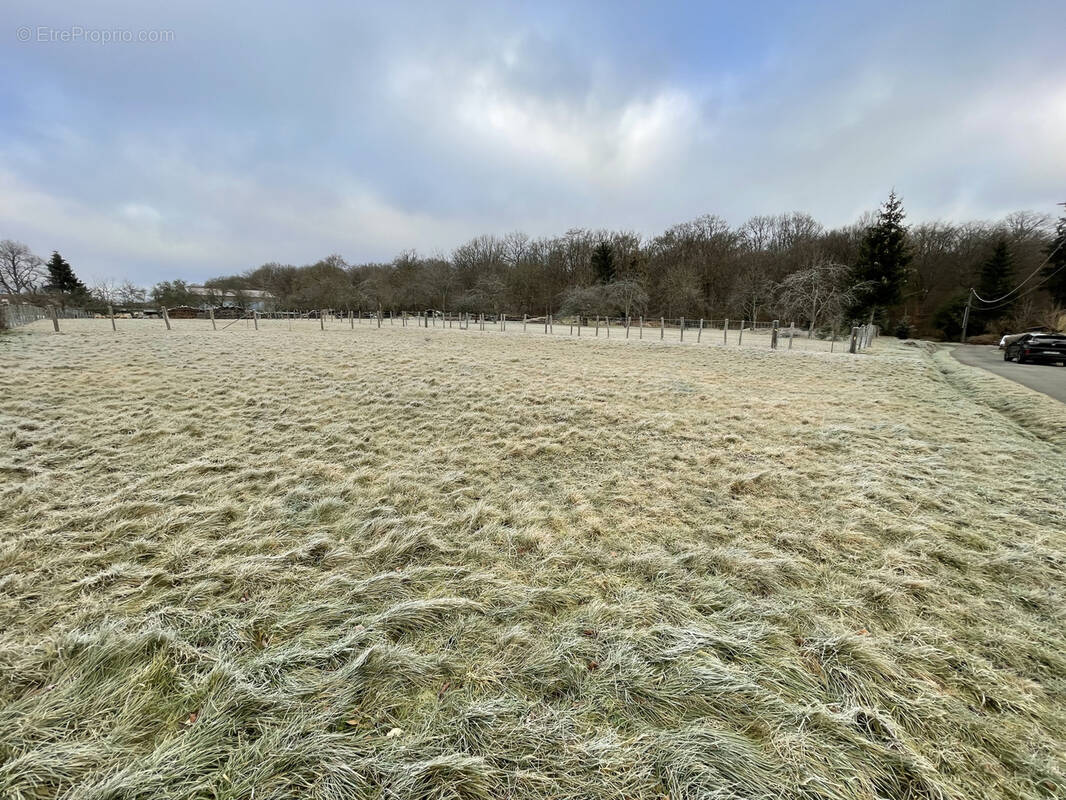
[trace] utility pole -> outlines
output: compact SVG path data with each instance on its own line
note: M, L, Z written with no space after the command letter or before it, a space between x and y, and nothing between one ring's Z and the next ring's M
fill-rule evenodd
M964 311L962 326L961 338L960 342L965 344L969 317L970 315L973 292L972 288L971 288Z

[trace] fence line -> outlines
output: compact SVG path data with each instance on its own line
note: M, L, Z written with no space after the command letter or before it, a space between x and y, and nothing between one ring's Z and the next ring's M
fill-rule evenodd
M441 328L483 332L502 332L519 331L529 334L602 337L644 340L645 329L651 332L652 340L701 344L705 341L715 344L792 350L800 341L818 342L820 351L857 353L869 348L880 332L875 325L856 326L839 337L836 328L823 332L797 328L794 322L718 319L580 315L557 318L550 314L542 316L429 312L337 311L327 309L311 312L281 311L234 311L221 315L211 308L186 317L184 308L180 317L171 315L161 308L157 316L150 316L163 331L170 330L171 323L193 319L210 321L211 329L220 332L244 322L247 329L273 328L268 321L283 321L291 332L295 320L314 320L318 330L354 329L358 326ZM28 304L0 305L12 327L50 318L49 309ZM94 315L78 309L66 309L58 318L110 318L110 326L117 331L113 315ZM560 325L561 334L554 334L555 325ZM810 344L798 349L811 350ZM507 323L522 323L518 327Z
M50 305L40 306L29 303L14 303L2 302L0 306L0 329L11 329L27 325L40 320L49 319L56 321L66 319L93 319L95 315L82 309L72 308L61 308Z

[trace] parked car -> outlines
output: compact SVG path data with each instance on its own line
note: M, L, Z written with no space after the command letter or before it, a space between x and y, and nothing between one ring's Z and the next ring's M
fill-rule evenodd
M1004 334L1001 338L998 345L999 349L1003 350L1007 345L1010 339L1014 336L1018 336L1020 334Z
M1020 336L1010 338L1004 349L1004 361L1010 361L1014 360L1019 363L1032 362L1059 363L1066 366L1066 334L1038 333L1027 333Z

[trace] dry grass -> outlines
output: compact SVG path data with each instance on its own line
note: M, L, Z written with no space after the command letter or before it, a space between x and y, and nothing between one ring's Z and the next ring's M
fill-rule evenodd
M928 350L886 342L864 357L406 329L233 329L217 334L178 322L168 336L154 323L127 323L118 337L92 323L69 323L58 337L42 325L0 340L0 797L23 798L1010 798L1062 796L1066 766L1066 543L1063 532L1066 462L1061 405L1003 382L992 408L972 370L938 361ZM1034 422L1012 412L1023 399Z

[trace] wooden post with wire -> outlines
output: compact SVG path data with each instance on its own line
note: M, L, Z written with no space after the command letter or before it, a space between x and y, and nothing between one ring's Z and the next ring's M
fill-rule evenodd
M967 336L967 331L973 295L973 290L972 287L968 295L963 317L960 342L965 344Z

